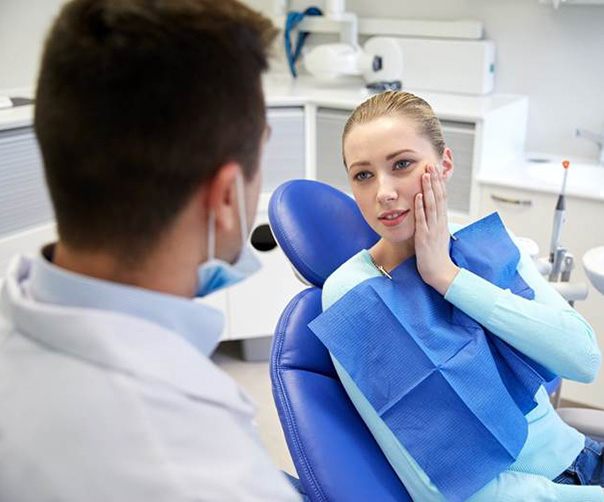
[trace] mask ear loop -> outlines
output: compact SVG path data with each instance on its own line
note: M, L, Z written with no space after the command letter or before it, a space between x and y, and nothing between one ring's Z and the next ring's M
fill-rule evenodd
M213 209L210 209L208 217L208 261L214 260L215 254L216 235L215 228L215 214Z
M239 212L240 226L242 245L241 243L242 249L246 245L248 234L245 198L245 195L243 179L243 175L239 173L236 178L236 186L238 198Z

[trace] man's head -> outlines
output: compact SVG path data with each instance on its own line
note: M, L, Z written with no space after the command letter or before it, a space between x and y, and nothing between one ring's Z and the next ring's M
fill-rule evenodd
M261 140L266 125L260 74L267 66L267 52L275 32L269 20L233 0L74 0L63 8L48 37L40 71L36 100L35 123L61 240L73 250L88 251L103 250L130 260L141 258L165 232L202 184L210 184L221 167L231 164L239 167L248 181L256 178Z

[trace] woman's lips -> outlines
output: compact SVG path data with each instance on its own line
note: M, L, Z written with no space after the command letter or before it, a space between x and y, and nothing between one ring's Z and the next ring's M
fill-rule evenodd
M385 226L390 227L395 226L401 223L405 219L409 212L409 210L399 210L395 211L391 211L384 213L378 217L379 221Z

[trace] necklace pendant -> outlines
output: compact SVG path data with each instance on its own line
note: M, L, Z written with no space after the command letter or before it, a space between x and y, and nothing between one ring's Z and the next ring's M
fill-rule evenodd
M392 276L385 270L383 266L380 265L376 262L371 254L369 254L372 263L379 272L384 276L391 280L392 280Z
M392 277L382 266L378 265L377 267L378 269L382 274L383 275L389 279L392 280Z

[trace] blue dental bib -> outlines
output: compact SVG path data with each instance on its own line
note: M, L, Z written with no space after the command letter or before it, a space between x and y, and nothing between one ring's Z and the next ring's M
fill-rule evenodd
M392 280L385 277L371 278L359 284L308 325L343 367L393 433L448 500L461 501L471 496L515 461L527 438L528 427L525 415L537 405L533 397L540 386L555 377L552 373L517 351L451 304L422 280L417 270L415 258L410 258L390 273ZM495 213L455 233L450 249L451 258L458 266L469 270L496 285L528 299L533 299L534 293L517 272L520 253L507 233L498 215Z

